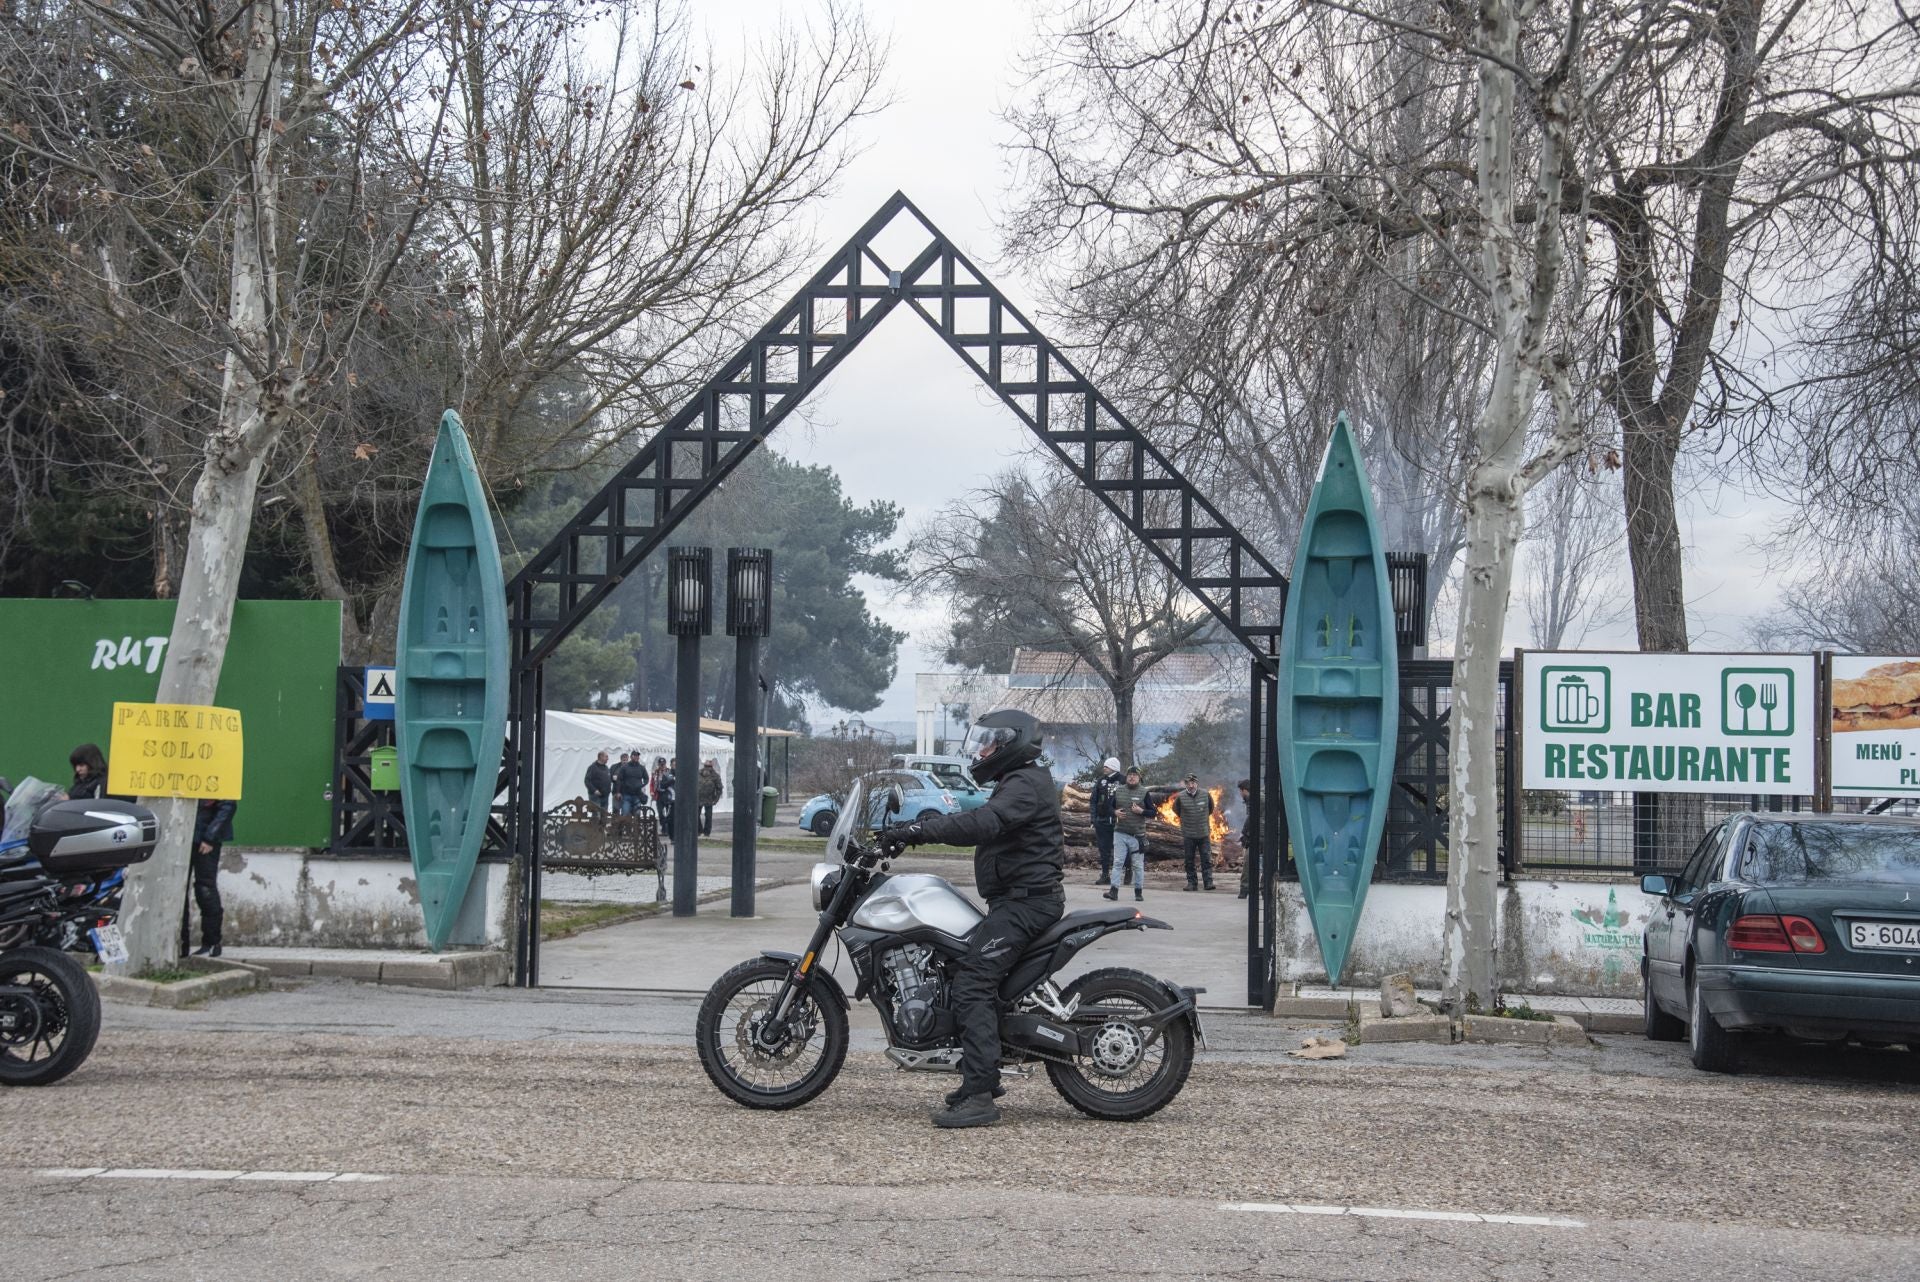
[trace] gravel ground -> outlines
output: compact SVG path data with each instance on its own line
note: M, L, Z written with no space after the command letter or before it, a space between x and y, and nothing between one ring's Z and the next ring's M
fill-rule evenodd
M7 1167L152 1166L691 1181L756 1185L945 1185L1243 1201L1309 1202L1646 1219L1833 1229L1864 1235L1912 1232L1912 1137L1920 1131L1920 1098L1906 1061L1871 1060L1813 1079L1799 1060L1752 1077L1595 1070L1600 1051L1528 1056L1440 1046L1310 1065L1206 1060L1173 1107L1141 1126L1084 1121L1038 1076L1014 1083L1007 1126L951 1135L928 1127L924 1107L951 1079L901 1075L870 1050L855 1050L840 1081L816 1103L792 1113L753 1113L726 1102L705 1079L689 1045L137 1029L121 1026L74 1078L51 1090L0 1092ZM1009 1160L1019 1150L1047 1160Z

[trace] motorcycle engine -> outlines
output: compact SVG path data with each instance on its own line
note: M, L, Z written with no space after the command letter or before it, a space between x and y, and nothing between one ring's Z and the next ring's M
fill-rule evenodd
M934 1034L938 1021L937 1006L943 985L941 979L929 970L931 951L922 944L906 944L888 951L883 957L892 997L893 1024L903 1039L910 1042L923 1042Z

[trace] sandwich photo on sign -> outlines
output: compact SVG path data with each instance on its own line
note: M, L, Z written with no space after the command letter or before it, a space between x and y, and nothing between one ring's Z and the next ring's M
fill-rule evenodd
M1835 734L1920 728L1920 660L1895 660L1874 666L1858 676L1843 678L1836 674L1832 684L1832 729Z

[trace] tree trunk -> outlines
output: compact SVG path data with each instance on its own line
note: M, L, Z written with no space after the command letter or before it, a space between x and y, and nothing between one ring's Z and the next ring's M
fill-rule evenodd
M342 649L344 659L351 663L369 663L367 642L354 611L354 603L340 573L315 461L310 453L301 463L296 472L294 489L302 520L303 540L318 599L338 601L341 605Z
M235 133L249 144L233 196L228 318L231 333L217 421L206 442L201 474L195 487L179 597L155 701L206 706L216 698L262 465L287 416L288 390L281 383L271 327L276 307L275 225L278 193L271 130L278 103L281 0L263 0L253 9L244 72L231 87ZM151 859L129 868L121 916L129 957L125 970L134 974L176 963L196 804L184 798L143 798L158 818L160 839Z
M1135 687L1131 684L1116 684L1112 692L1114 701L1118 755L1125 766L1136 763L1135 746L1136 727L1135 720Z

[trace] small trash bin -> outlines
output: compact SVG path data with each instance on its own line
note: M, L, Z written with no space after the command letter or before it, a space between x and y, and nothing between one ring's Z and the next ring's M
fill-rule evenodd
M369 787L377 791L398 791L400 787L400 778L397 747L374 748L369 755Z
M760 826L769 828L775 825L779 791L776 787L766 786L761 791Z

